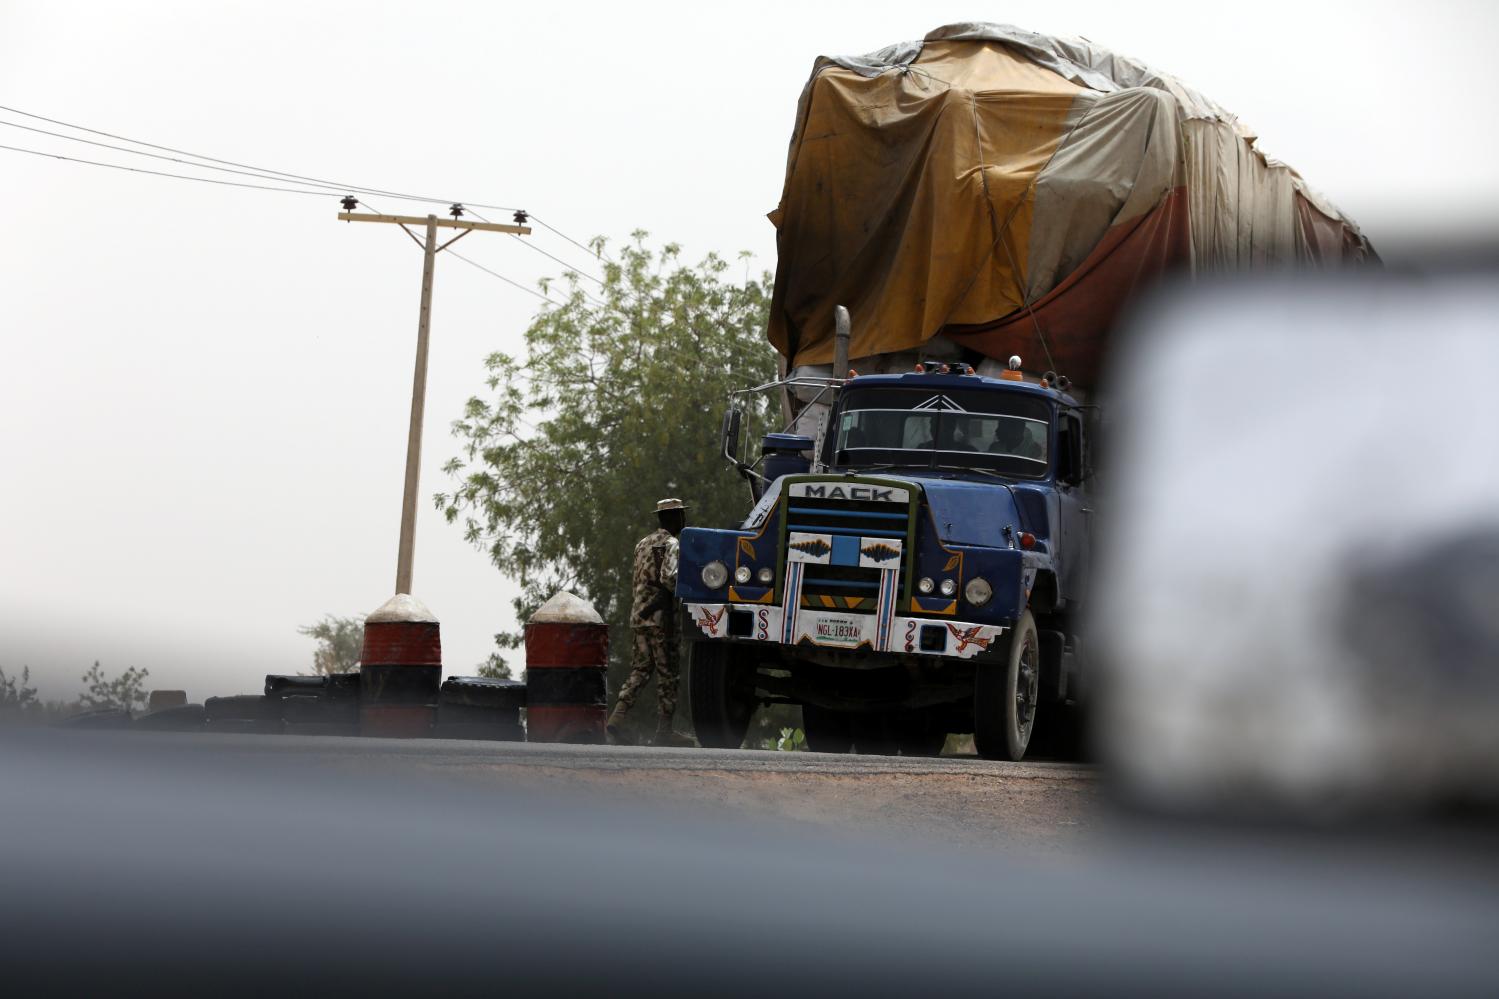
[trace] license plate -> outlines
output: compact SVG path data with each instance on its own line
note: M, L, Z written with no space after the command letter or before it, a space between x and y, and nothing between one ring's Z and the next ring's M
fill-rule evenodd
M817 644L856 647L864 638L864 623L863 618L848 616L821 615L812 626L812 637Z

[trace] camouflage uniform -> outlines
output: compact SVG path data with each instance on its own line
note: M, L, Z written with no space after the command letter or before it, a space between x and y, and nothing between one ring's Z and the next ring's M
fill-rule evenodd
M632 670L619 693L616 712L622 714L632 706L638 693L654 672L658 683L657 698L663 726L669 726L676 704L677 681L672 644L674 617L674 595L678 560L678 541L670 532L663 528L650 533L638 543L634 552L632 579L633 597L631 623L634 636Z

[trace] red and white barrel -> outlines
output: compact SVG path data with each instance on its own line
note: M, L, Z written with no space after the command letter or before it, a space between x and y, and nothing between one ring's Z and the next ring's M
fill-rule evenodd
M422 737L430 735L435 724L441 683L441 654L439 622L429 609L408 594L397 594L366 618L360 669L360 734L385 737Z
M604 742L607 701L608 627L594 608L580 597L565 591L555 594L532 615L525 627L527 741L600 744Z

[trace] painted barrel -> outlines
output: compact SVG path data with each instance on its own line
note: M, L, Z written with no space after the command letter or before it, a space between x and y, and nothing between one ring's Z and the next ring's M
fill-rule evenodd
M608 628L596 610L580 597L565 591L555 594L533 614L525 626L527 739L534 742L604 744L607 702Z
M431 735L436 718L442 667L439 621L418 599L399 593L366 618L360 668L359 725L361 735L385 737L423 737Z

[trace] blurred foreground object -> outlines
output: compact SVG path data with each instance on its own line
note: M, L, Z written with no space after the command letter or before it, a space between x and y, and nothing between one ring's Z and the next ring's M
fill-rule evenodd
M1201 287L1159 300L1138 317L1108 397L1119 431L1111 473L1114 498L1097 581L1093 644L1108 656L1101 736L1104 755L1129 796L1154 806L1187 811L1258 810L1309 817L1494 802L1499 785L1499 328L1499 282L1487 271L1431 277L1365 273Z
M1499 914L1492 850L1483 843L1408 841L1350 849L1342 838L1212 837L1196 827L1122 831L1064 862L1017 851L948 849L937 842L886 842L870 827L819 829L808 823L674 807L641 796L638 784L601 796L557 780L552 796L508 784L484 747L449 747L419 740L328 740L0 730L0 886L0 946L8 995L196 995L371 994L469 996L774 996L795 982L795 996L1098 995L1111 996L1492 995L1499 964L1492 937ZM464 780L435 779L432 763L458 752L472 763ZM169 950L170 961L141 960Z

